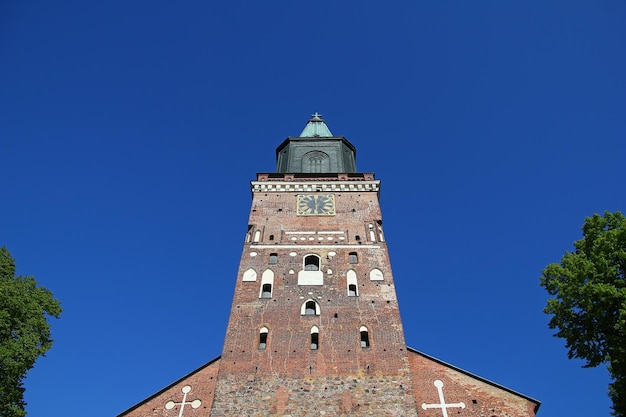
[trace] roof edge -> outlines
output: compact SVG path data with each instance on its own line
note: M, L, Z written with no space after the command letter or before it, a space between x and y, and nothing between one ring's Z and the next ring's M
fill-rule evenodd
M407 345L407 350L414 353L418 354L428 359L445 366L454 369L454 370L493 386L523 398L531 402L536 404L534 410L535 414L536 414L541 404L541 402L533 398L521 393L502 385L458 367L432 356L411 347Z
M165 387L124 411L117 415L117 417L122 417L132 411L146 403L171 388L185 379L200 371L216 362L221 359L221 355L206 363L188 373Z

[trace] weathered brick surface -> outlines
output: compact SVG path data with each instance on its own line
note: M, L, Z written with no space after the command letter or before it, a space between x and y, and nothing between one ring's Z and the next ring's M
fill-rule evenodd
M237 275L235 292L221 358L198 370L121 415L131 417L178 416L180 405L166 411L165 404L169 401L181 402L183 386L192 386L187 401L201 399L201 407L194 409L188 404L184 411L184 417L207 416L249 417L256 416L370 416L435 417L443 415L441 408L423 408L421 404L438 404L440 400L435 381L442 381L446 404L464 402L466 408L448 408L448 415L479 417L533 417L538 405L535 401L407 348L405 341L387 247L382 231L382 218L376 191L365 190L364 182L373 182L373 174L340 175L315 178L259 174L258 178L266 188L271 184L299 181L324 181L326 186L350 183L357 184L349 190L292 191L254 192L248 230ZM336 216L296 216L297 194L334 194ZM298 272L302 270L304 257L311 254L319 256L324 285L298 285ZM262 274L271 269L274 277L271 298L260 298ZM316 300L320 309L320 315L301 315L301 307L308 300ZM348 296L348 270L356 273L359 296ZM319 349L311 349L311 329L315 325L319 331ZM259 332L262 327L269 329L265 349L259 349ZM362 348L360 326L367 326L370 345ZM256 281L243 281L244 273L252 268L256 273ZM375 268L383 272L383 280L370 280L370 272ZM349 263L351 252L358 254L358 264ZM277 254L277 262L270 264L270 254Z
M421 404L440 404L437 388L433 385L436 380L442 381L446 404L464 402L465 408L448 408L448 414L466 417L533 417L539 404L528 398L463 371L437 361L427 356L411 350L409 356L411 367L414 393L420 416L425 417L441 417L441 409L423 409Z
M175 417L179 416L180 410L180 405L176 405L172 408L168 410L165 406L170 401L181 404L183 397L182 387L190 386L191 390L187 395L186 402L191 402L198 399L202 402L199 407L194 409L191 405L187 404L184 409L184 417L192 417L209 416L212 405L219 366L219 358L199 368L180 380L165 388L159 392L133 407L120 415L126 417Z
M376 191L335 191L336 216L296 216L297 195L311 192L294 192L254 193L249 223L250 228L243 252L223 351L213 415L266 415L270 410L277 415L303 416L308 415L415 415L407 353L387 249L380 227L382 219ZM324 285L298 285L298 272L303 269L303 257L310 254L320 255ZM262 272L270 268L275 275L272 298L259 298ZM301 305L310 298L318 302L322 314L315 316L301 316ZM357 273L358 297L348 296L347 274L350 269ZM263 326L269 330L266 350L258 350L259 330ZM310 334L312 326L319 328L319 349L310 349ZM361 347L360 326L368 327L370 347ZM252 267L258 274L257 282L244 282L241 276ZM373 267L382 270L383 281L371 281L369 275ZM358 264L349 263L350 252L357 252ZM276 264L267 263L272 252L279 256ZM287 392L287 399L275 399L276 392ZM260 231L258 242L254 241L256 231Z

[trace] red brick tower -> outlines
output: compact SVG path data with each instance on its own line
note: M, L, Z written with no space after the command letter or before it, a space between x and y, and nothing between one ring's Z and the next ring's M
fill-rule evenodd
M282 406L292 414L300 415L314 407L330 416L361 410L364 415L415 415L415 402L412 392L409 363L390 264L382 229L382 218L378 200L379 184L373 174L355 173L355 149L344 137L333 137L320 116L315 114L299 137L287 139L278 149L278 173L258 174L252 185L253 202L222 357L213 409L232 416L250 407L260 410L280 409L280 400L273 403L265 398L281 391L300 395L308 399L295 405L293 400Z
M356 150L345 137L333 136L317 112L312 117L299 137L289 137L277 148L277 173L257 173L257 180L252 182L252 206L222 355L122 414L120 416L344 416L418 416L448 416L448 412L464 416L534 416L538 405L536 401L439 361L406 346L388 253L382 227L382 217L378 199L380 183L372 173L356 173Z

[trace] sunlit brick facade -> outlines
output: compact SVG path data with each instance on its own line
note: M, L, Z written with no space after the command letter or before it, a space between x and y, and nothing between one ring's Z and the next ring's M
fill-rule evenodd
M277 149L277 173L260 173L252 184L252 202L222 355L121 414L126 417L169 416L404 416L533 417L539 405L537 401L442 362L406 346L379 203L380 182L370 173L357 173L355 148L344 138L333 136L320 115L314 114L300 136L287 138Z

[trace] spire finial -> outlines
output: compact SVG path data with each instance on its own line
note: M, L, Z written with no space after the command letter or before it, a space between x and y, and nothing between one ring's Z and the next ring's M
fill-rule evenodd
M325 122L321 117L322 115L316 111L315 113L311 115L311 119L309 119L307 124L304 129L300 135L300 137L333 137Z

